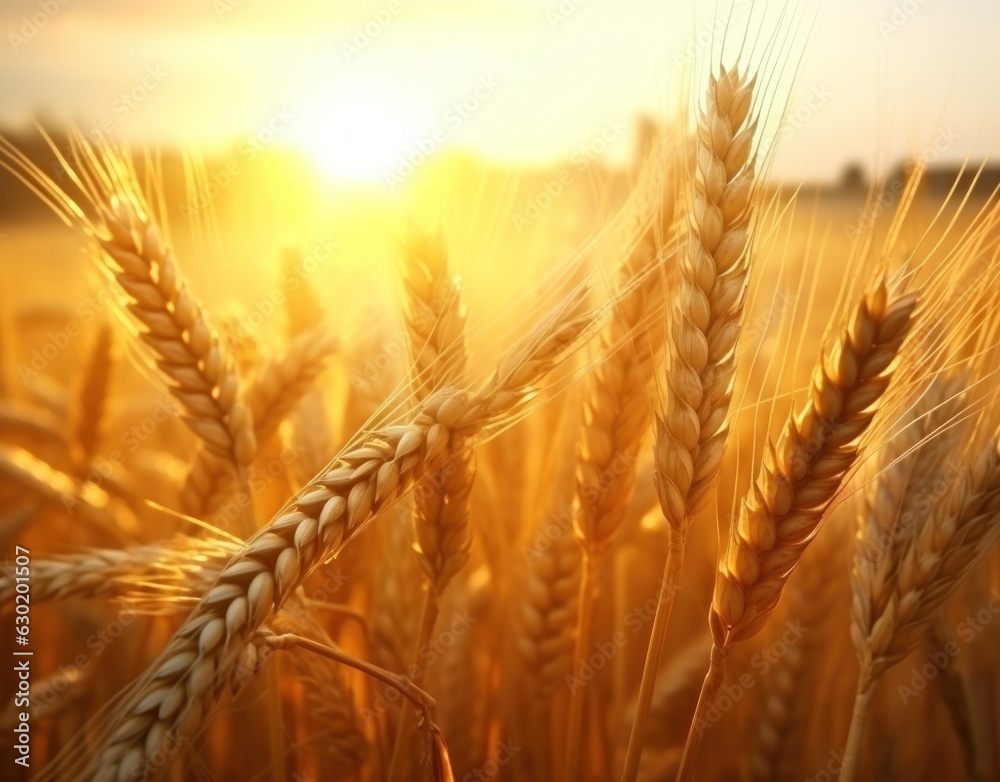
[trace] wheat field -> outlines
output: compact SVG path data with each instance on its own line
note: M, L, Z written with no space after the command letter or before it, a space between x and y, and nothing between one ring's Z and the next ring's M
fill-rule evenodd
M802 17L789 17L778 32L755 27L723 33L744 46L713 48L682 99L619 167L576 161L549 169L511 168L462 153L437 155L407 180L404 207L362 191L322 195L290 159L266 158L293 185L275 191L260 166L228 190L210 157L171 157L75 129L0 135L0 163L28 209L0 224L0 623L9 660L2 705L4 778L51 780L356 780L783 780L1000 779L1000 552L1000 419L994 405L1000 349L1000 212L989 165L968 161L947 178L920 156L869 184L788 182L771 174L789 101L779 75L795 68Z

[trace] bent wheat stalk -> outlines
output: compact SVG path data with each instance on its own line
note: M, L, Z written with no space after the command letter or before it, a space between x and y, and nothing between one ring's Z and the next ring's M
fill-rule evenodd
M697 175L691 201L687 248L681 259L682 281L672 307L668 333L668 365L664 413L655 417L654 480L662 511L669 525L669 551L657 596L657 606L622 778L623 782L636 781L647 721L674 598L683 567L684 545L692 516L705 503L720 468L728 429L727 419L735 370L737 346L749 267L748 249L753 211L754 159L750 156L757 122L751 116L755 78L747 78L735 67L710 78L705 107L699 118L697 136Z
M692 777L697 750L708 724L705 718L723 684L727 659L736 644L758 633L773 613L785 583L811 540L831 503L858 458L860 439L871 424L892 376L891 367L912 324L916 296L905 294L890 297L884 282L879 282L858 304L836 344L826 351L813 372L809 400L801 411L789 417L776 444L768 441L758 476L741 505L738 518L732 526L727 548L720 560L709 619L713 640L709 667L689 733L676 780L686 782Z

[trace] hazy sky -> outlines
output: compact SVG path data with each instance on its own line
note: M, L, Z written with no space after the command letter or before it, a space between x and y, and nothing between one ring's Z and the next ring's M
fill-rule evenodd
M728 3L650 0L347 0L333 3L292 0L180 0L164 3L100 0L3 0L0 10L0 122L23 121L32 114L104 127L126 138L215 146L248 132L262 143L289 143L313 152L335 173L371 177L414 149L459 144L498 158L537 162L583 151L604 154L601 139L623 148L638 112L661 112L689 97L684 70L703 68L718 52ZM849 159L880 167L902 155L938 147L948 160L989 154L1000 132L994 85L1000 69L1000 4L994 0L791 0L780 27L785 0L738 0L726 52L735 52L749 22L758 58L776 30L794 36L776 51L789 53L798 78L788 67L771 89L789 107L790 123L780 130L776 173L794 177L834 176ZM798 9L802 23L793 28L790 15Z

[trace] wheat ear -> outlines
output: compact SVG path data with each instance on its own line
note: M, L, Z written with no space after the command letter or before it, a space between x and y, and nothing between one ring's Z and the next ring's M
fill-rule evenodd
M532 672L532 691L537 700L548 699L571 666L576 618L579 572L581 555L578 544L566 531L554 539L546 550L535 553L525 577L524 592L520 608L520 630L517 640L528 670Z
M686 251L681 254L681 283L672 305L668 330L666 390L663 412L655 417L654 480L662 511L669 525L669 547L641 683L635 720L631 730L622 781L634 782L638 772L644 734L674 597L683 567L684 545L691 517L703 505L718 474L728 430L727 419L735 371L737 347L750 260L748 250L753 212L754 160L751 155L757 121L751 117L755 78L748 78L736 68L711 76L704 109L699 116L697 135L697 174L691 200Z
M236 544L219 540L210 541L181 536L161 543L118 549L93 549L77 554L36 560L32 565L32 596L35 601L62 600L73 598L115 598L140 603L145 596L154 597L159 596L163 603L198 597L211 587L223 567L240 549ZM14 596L14 581L6 574L0 578L0 605L8 602ZM190 603L180 602L180 611L187 611Z
M565 299L501 361L494 376L475 394L445 390L434 392L407 425L390 426L364 434L271 520L222 571L217 582L171 640L162 654L131 688L103 727L96 755L82 758L87 772L101 782L120 779L140 767L170 736L188 736L206 719L243 653L266 621L322 561L339 553L377 514L391 506L423 476L444 462L452 436L467 436L510 421L537 392L534 385L576 347L594 323L598 312L581 312L582 292ZM58 779L60 771L82 762L72 745L42 772L40 779Z
M877 605L869 605L870 612L856 612L857 619L852 623L852 637L861 663L855 707L849 732L842 779L848 782L854 778L869 707L879 679L885 671L908 655L928 633L935 614L970 569L996 541L1000 517L1000 441L994 439L981 452L972 466L957 475L948 494L932 508L924 523L912 532L893 555L895 562L883 600Z
M54 445L61 451L65 451L68 447L67 437L64 433L65 421L45 409L34 405L13 403L9 400L0 400L0 433L7 434L23 435L34 442Z
M589 378L583 408L583 418L577 448L574 508L574 532L583 552L573 660L573 669L589 652L595 583L613 546L628 509L635 482L637 455L649 428L648 397L654 359L662 342L659 324L650 328L650 319L657 320L663 301L659 258L648 238L637 245L619 271L619 304L601 334L599 354L605 357ZM584 713L584 687L575 687L571 694L564 763L564 779L577 779L579 770L580 744Z
M0 152L9 168L22 178L64 221L92 238L102 253L106 270L117 282L125 295L125 306L138 324L140 337L183 410L186 423L209 449L241 470L250 465L256 449L250 410L238 399L239 381L234 363L199 302L194 298L155 218L135 183L137 178L128 161L106 146L94 146L79 134L72 139L75 165L51 146L67 175L83 195L77 201L6 141L0 142ZM93 213L91 217L83 210L88 205Z
M76 392L70 412L69 429L70 433L69 446L74 472L77 478L86 480L92 469L92 463L97 450L105 421L104 416L114 358L111 329L102 323L95 334L80 374L81 382Z
M677 779L686 782L691 778L698 745L706 729L705 716L723 683L727 657L737 643L755 635L770 618L787 579L813 537L831 503L859 456L859 441L879 409L879 402L892 377L891 367L912 324L916 297L908 293L890 297L885 282L878 282L859 302L837 342L827 350L813 371L809 400L801 411L789 417L776 443L768 440L757 479L742 502L737 520L732 524L727 548L720 560L709 619L713 638L710 666L689 733Z
M420 402L436 389L461 382L466 366L466 315L458 280L449 275L447 251L441 236L425 236L414 233L408 239L403 252L403 276L406 293L406 315L412 361L411 384L415 398ZM440 595L468 560L472 539L469 517L469 497L475 474L475 449L455 439L448 459L427 477L414 492L414 550L428 583L413 661L416 671L424 673L418 653L429 643L438 614ZM406 710L397 734L389 770L390 778L401 775L413 729L414 711Z
M256 374L245 395L254 425L254 437L259 442L264 443L275 434L280 424L313 386L339 344L338 339L323 327L319 326L294 338L281 353L266 361ZM181 491L181 506L184 512L197 518L203 518L223 501L232 484L232 473L226 462L219 459L206 449L197 453L190 467Z

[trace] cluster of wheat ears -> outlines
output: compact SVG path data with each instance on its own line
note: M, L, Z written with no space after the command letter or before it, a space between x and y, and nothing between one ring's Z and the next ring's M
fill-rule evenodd
M1000 684L992 654L1000 560L989 556L1000 529L1000 458L992 400L1000 321L993 287L999 272L994 198L963 202L950 223L933 220L914 243L899 239L921 183L915 167L877 246L872 225L858 232L847 256L812 247L803 264L831 269L839 290L799 290L792 307L768 288L781 243L774 211L792 209L766 185L761 80L734 66L711 74L690 131L675 129L648 156L645 176L617 217L611 258L594 271L585 250L554 269L512 338L476 353L464 289L444 236L414 232L402 243L400 288L409 349L403 381L377 402L333 379L341 356L364 357L365 343L335 332L325 315L338 305L338 292L304 284L288 296L287 341L266 358L242 355L191 290L129 155L78 136L58 156L66 176L58 183L6 141L2 161L90 244L116 293L118 324L95 329L70 392L34 385L31 400L0 399L3 539L33 541L30 586L37 636L64 640L35 667L32 720L39 780L230 779L709 779L889 778L915 762L942 778L996 779ZM119 471L97 470L121 342L169 393L189 433L173 429L181 471L131 462ZM837 300L820 344L802 350L809 311L823 295ZM906 677L878 686L911 656L932 694ZM285 452L293 454L273 481L254 479ZM818 353L806 385L789 379ZM13 604L13 576L0 579L4 606Z

